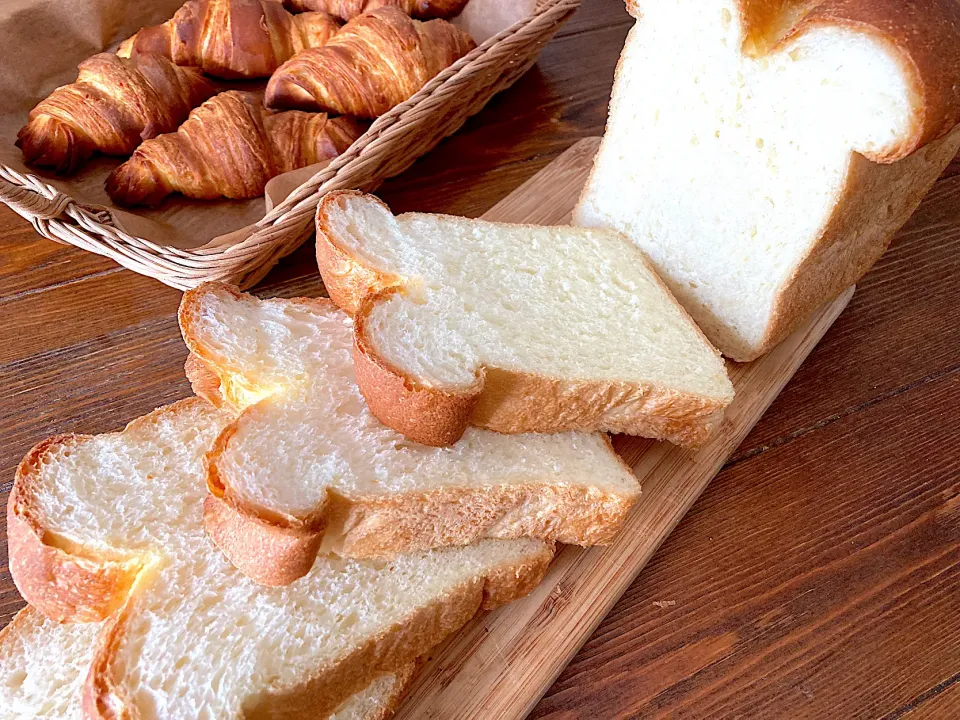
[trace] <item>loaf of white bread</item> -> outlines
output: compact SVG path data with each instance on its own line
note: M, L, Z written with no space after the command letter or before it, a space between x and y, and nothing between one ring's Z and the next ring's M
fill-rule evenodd
M647 436L690 446L701 444L719 423L734 394L723 361L657 277L640 252L627 238L617 232L495 223L441 215L410 213L396 216L377 198L350 190L326 194L317 212L317 260L330 298L354 317L356 375L362 393L375 417L417 442L441 446L457 442L469 424L503 433L582 431L605 431Z
M0 632L0 720L84 720L83 703L84 689L97 647L97 641L105 623L60 623L49 619L28 605ZM339 707L327 720L384 720L391 715L413 676L414 667L411 663L398 673L382 675Z
M594 168L573 218L577 225L620 230L637 244L710 340L732 359L748 361L768 351L815 309L858 280L872 266L960 146L960 4L955 0L636 0L626 5L637 20L627 39L617 71L606 132Z
M473 428L451 449L415 444L379 422L368 410L356 384L352 359L353 322L327 298L259 299L223 284L206 283L184 295L179 315L184 340L192 352L187 369L196 393L239 414L220 434L206 460L208 486L212 494L204 514L207 532L235 565L259 583L285 585L308 573L319 551L347 556L384 558L440 546L463 545L485 538L534 538L586 545L610 543L641 491L635 477L600 434L576 433L505 435Z
M16 702L43 707L81 692L84 718L233 719L259 717L327 717L357 693L379 692L389 705L391 681L402 684L413 661L466 622L481 607L492 607L527 593L541 579L552 557L552 546L536 540L487 540L465 547L408 554L389 561L368 562L325 556L318 558L309 574L288 588L267 588L250 580L232 566L204 533L202 518L205 497L203 458L232 416L195 397L158 410L131 423L123 432L94 436L58 436L37 445L19 466L9 501L7 523L11 575L24 598L54 622L99 623L96 632L78 628L54 632L30 613L4 633L0 647L0 672ZM25 666L14 667L29 655L23 643L31 637L50 646ZM91 655L84 647L96 635Z

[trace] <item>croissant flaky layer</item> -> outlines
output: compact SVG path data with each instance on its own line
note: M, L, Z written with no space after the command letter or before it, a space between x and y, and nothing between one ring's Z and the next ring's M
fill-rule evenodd
M196 109L176 132L160 136L140 146L131 159L114 170L107 180L107 192L118 205L155 205L172 192L199 199L250 198L262 195L267 181L279 174L334 158L346 150L366 129L365 125L349 117L328 118L327 114L292 111L273 114L263 108L258 94L230 91L217 95Z
M386 6L397 7L410 16L419 19L450 18L461 13L469 0L284 0L284 5L295 12L312 11L323 11L343 20L350 20L359 15Z
M161 54L179 65L196 65L211 75L222 78L244 78L267 77L281 64L303 49L322 46L339 30L340 24L331 15L321 12L309 12L294 16L275 0L188 0L169 21L160 25L144 28L122 44L118 52L121 56L149 53Z
M303 51L281 66L269 80L266 97L267 106L276 109L318 110L367 118L377 117L412 96L431 79L475 47L469 35L447 21L438 19L425 22L414 20L395 7L383 7L352 19L326 46Z
M22 149L25 163L50 168L62 173L74 172L96 152L121 156L130 155L142 141L173 130L187 117L190 111L214 93L214 87L194 68L179 67L163 57L148 55L125 60L107 52L93 56L79 65L78 81L57 89L31 111L26 125L19 131L17 145Z

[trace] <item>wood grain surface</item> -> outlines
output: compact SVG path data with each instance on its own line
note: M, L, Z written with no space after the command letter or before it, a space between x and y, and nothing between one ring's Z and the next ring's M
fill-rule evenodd
M960 437L960 328L960 161L955 161L788 386L530 715L561 720L649 717L896 718L954 718L960 716ZM0 208L0 500L5 503L16 464L33 443L59 431L103 432L190 391L181 371L184 351L173 316L180 294L88 254L44 240L14 213ZM529 74L402 177L384 184L380 194L396 209L481 215L581 138L602 133L615 64L630 22L620 0L587 0ZM257 289L264 295L317 294L321 287L307 246L283 261ZM23 605L6 569L6 544L0 536L0 624Z

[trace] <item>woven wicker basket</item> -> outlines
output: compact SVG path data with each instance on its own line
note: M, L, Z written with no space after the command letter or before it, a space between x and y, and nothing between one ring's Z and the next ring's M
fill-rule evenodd
M534 64L540 51L580 5L581 0L539 0L536 13L494 36L431 81L414 96L375 121L370 128L349 150L297 189L253 226L248 236L226 246L179 249L127 234L112 224L109 213L81 203L34 176L0 164L0 199L30 222L45 237L109 257L125 267L182 290L208 280L228 280L247 288L257 282L278 260L301 245L313 233L313 217L320 198L329 191L348 188L371 190L385 179L401 173L482 108L495 94L511 85Z

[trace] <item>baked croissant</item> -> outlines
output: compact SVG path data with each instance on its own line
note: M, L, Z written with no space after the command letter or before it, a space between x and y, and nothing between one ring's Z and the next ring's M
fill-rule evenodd
M105 154L123 156L131 154L142 141L173 130L186 118L192 109L214 94L215 90L197 68L179 67L163 57L147 55L132 59L123 59L109 53L101 53L80 63L78 81L57 89L30 112L27 123L18 134L17 146L21 148L25 163L50 168L61 173L74 172L97 151Z
M326 114L294 111L273 114L263 108L258 93L228 91L217 95L196 109L176 132L160 136L140 146L129 160L115 169L105 182L108 195L119 205L156 205L169 194L178 192L190 198L211 199L222 197L236 199L262 196L267 182L276 175L336 157L347 149L366 129L363 124L349 117L328 118Z
M439 19L423 22L411 19L396 7L383 7L352 19L326 46L303 51L282 65L271 78L267 86L266 101L268 108L318 110L367 118L377 117L412 96L431 79L476 46L467 34L447 21Z
M267 77L281 64L305 48L322 46L339 30L340 24L329 14L312 12L293 16L276 0L187 0L172 19L160 25L144 28L120 45L118 54L127 57L141 53L154 53L164 55L179 65L196 65L212 76L223 78L244 78Z
M464 8L469 0L284 0L284 5L294 12L319 11L328 13L346 22L363 13L385 6L394 6L403 10L406 14L418 19L448 18L458 15Z

